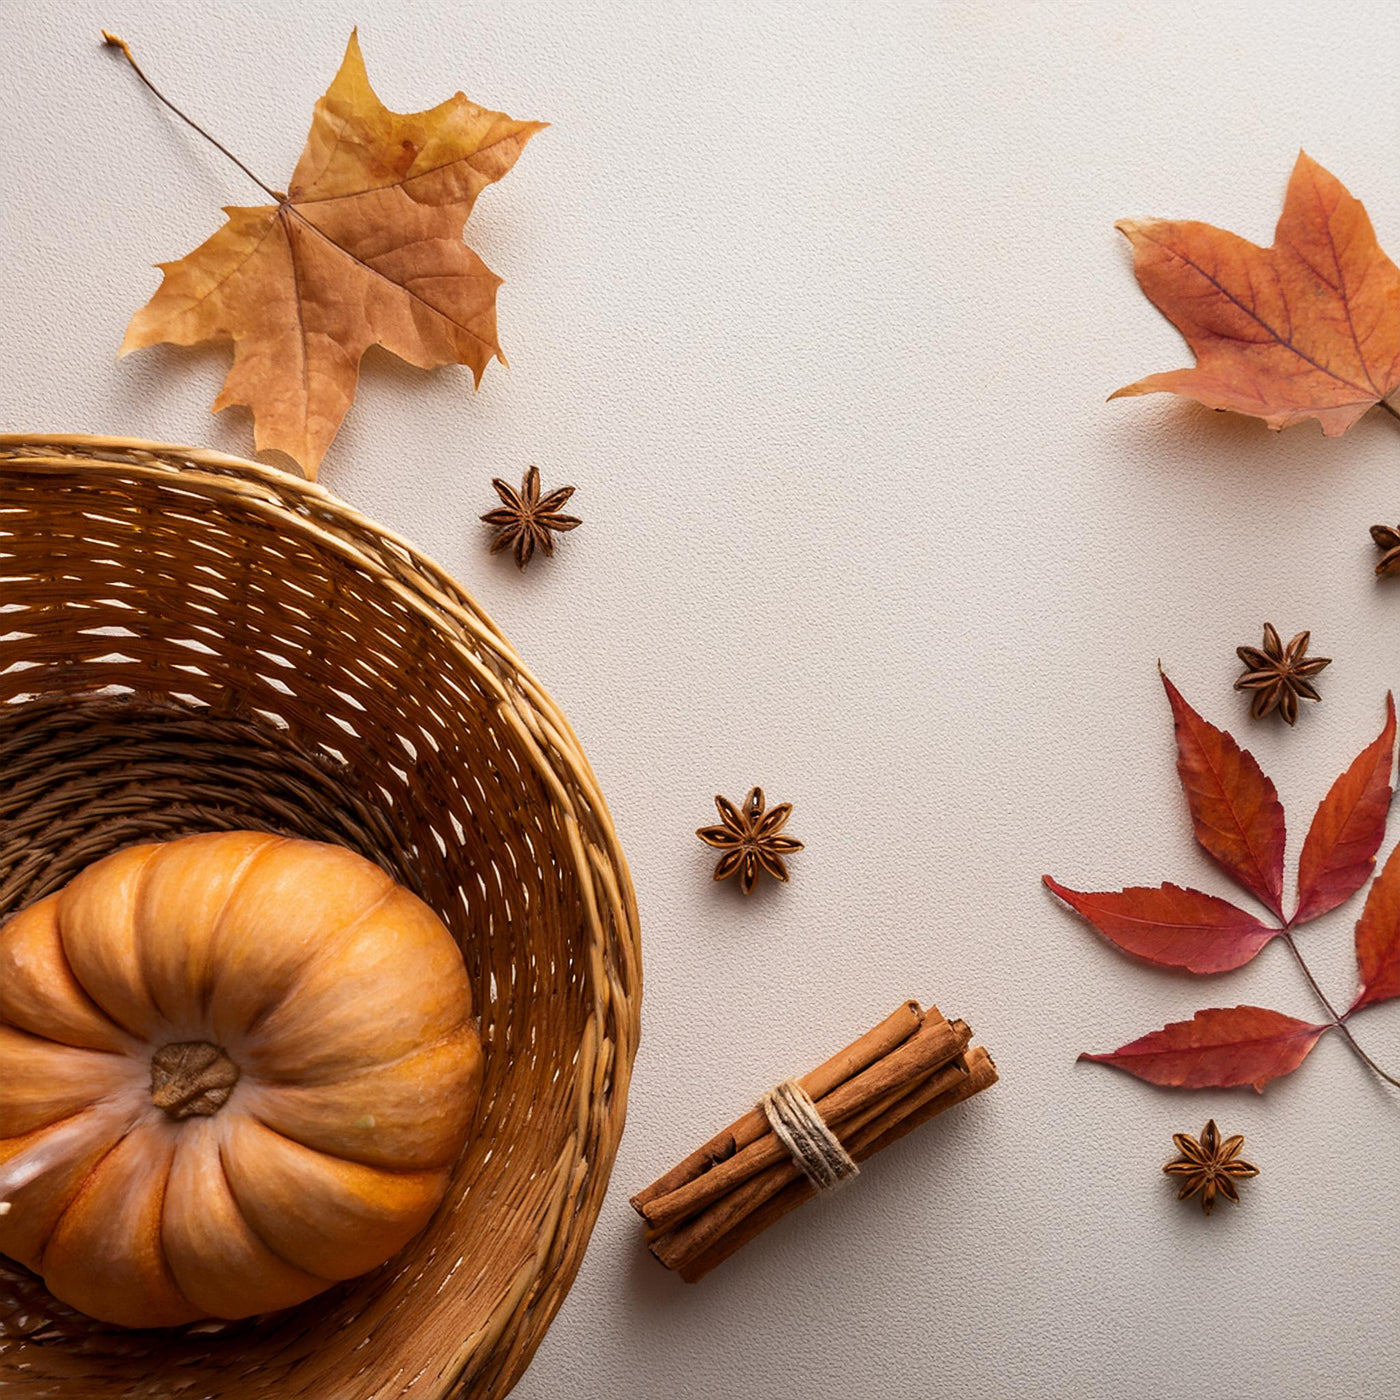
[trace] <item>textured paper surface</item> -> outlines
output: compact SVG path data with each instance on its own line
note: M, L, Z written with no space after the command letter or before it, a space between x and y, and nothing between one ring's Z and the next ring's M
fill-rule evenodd
M1400 683L1400 588L1374 584L1368 525L1400 521L1400 430L1377 416L1332 443L1308 426L1282 435L1163 397L1105 405L1116 386L1190 360L1177 335L1136 290L1118 216L1200 217L1267 242L1300 144L1366 201L1384 246L1400 254L1400 41L1386 5L1346 3L601 4L578 1L84 3L3 7L0 427L130 433L248 452L248 419L207 413L227 363L219 351L157 350L114 363L125 321L159 281L150 263L184 254L257 189L161 108L96 40L101 25L123 34L155 77L272 185L285 181L353 21L388 104L421 108L455 92L552 126L477 207L471 241L499 274L506 371L494 366L474 397L466 370L422 374L371 355L356 404L322 468L325 484L442 560L485 603L565 707L597 768L634 867L645 924L647 1001L630 1117L611 1192L580 1279L518 1395L623 1400L864 1400L932 1390L975 1400L1176 1400L1197 1383L1249 1400L1385 1397L1394 1389L1400 1104L1333 1041L1270 1092L1170 1095L1073 1060L1208 1005L1252 1001L1311 1018L1318 1009L1282 947L1211 983L1144 970L1104 946L1038 884L1044 870L1082 889L1167 878L1224 891L1191 842L1175 781L1158 656L1200 711L1247 737L1294 816L1294 853L1325 785L1380 728L1384 689ZM911 994L967 1017L998 1058L1003 1084L879 1157L840 1197L805 1208L693 1290L648 1259L626 1199L780 1077L812 1067ZM749 899L708 882L712 857L691 832L753 783L795 806L793 884ZM1296 732L1248 725L1232 651L1268 618L1336 659ZM484 552L490 476L516 478L533 461L548 485L573 481L584 525L524 576ZM1213 1114L1263 1169L1238 1210L1177 1208L1159 1165ZM1323 984L1343 999L1353 985L1349 907L1303 934ZM1381 1060L1400 1064L1400 1006L1359 1017L1356 1030Z

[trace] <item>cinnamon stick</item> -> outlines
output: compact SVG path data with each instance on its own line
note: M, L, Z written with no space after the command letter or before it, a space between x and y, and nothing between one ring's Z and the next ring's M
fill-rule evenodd
M677 1226L669 1228L649 1226L645 1235L649 1249L668 1266L698 1250L780 1190L804 1175L792 1157L786 1155ZM877 1099L843 1122L840 1138L847 1142L877 1118L885 1125L897 1120L896 1107L903 1104L905 1113L959 1083L968 1071L960 1054L945 1064L895 1089L888 1097ZM971 1034L964 1021L951 1023L963 1041Z
M917 1001L906 1001L869 1032L797 1081L815 1102L886 1055L914 1034L927 1014L938 1017L937 1007L925 1014ZM753 1108L631 1199L631 1205L641 1213L645 1205L691 1181L769 1133L768 1121L759 1108Z
M836 1130L848 1118L907 1089L910 1082L942 1066L962 1051L971 1033L963 1023L957 1028L932 1012L927 1014L916 1032L887 1055L814 1102L827 1125ZM667 1194L649 1200L640 1210L650 1225L659 1230L667 1229L700 1211L753 1176L786 1159L786 1150L776 1136L770 1132Z
M720 1198L708 1209L684 1221L677 1229L648 1232L648 1248L662 1263L679 1270L686 1261L703 1252L778 1194L799 1181L808 1187L804 1200L816 1192L791 1157L786 1157ZM839 1136L852 1156L851 1145L871 1123L888 1124L898 1104L905 1102L911 1094L896 1095L894 1103L884 1099L868 1106L866 1110L848 1120ZM915 1091L923 1102L955 1088L967 1078L967 1070L959 1058L936 1069L919 1081Z
M929 1099L917 1109L897 1121L872 1124L857 1140L847 1144L847 1149L857 1162L863 1161L922 1123L996 1082L998 1076L992 1059L982 1047L975 1047L967 1055L967 1073L957 1085ZM706 1249L692 1254L675 1269L686 1282L696 1282L791 1211L810 1199L817 1192L804 1177L795 1181L722 1235Z
M865 1157L873 1155L898 1140L923 1123L997 1082L999 1076L993 1059L984 1046L971 1047L965 1058L968 1074L965 1081L939 1096L914 1095L902 1106L902 1112L890 1114L883 1122L873 1124L863 1141L857 1144Z
M815 1109L854 1160L860 1162L929 1119L996 1082L993 1060L982 1047L969 1048L971 1031L963 1021L948 1022L934 1007L925 1013L912 1001L905 1003L871 1031L798 1081L813 1101ZM647 1224L646 1243L656 1257L690 1281L700 1278L782 1216L817 1193L804 1171L771 1129L763 1109L753 1108L631 1199Z

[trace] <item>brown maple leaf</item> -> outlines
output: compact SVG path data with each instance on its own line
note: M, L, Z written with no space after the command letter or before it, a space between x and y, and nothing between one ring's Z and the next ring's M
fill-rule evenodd
M500 280L462 240L463 226L481 189L509 172L529 138L546 124L520 121L473 104L460 93L424 113L389 112L369 85L356 33L352 32L340 70L314 110L310 134L286 194L263 186L277 202L256 207L225 207L226 224L179 261L162 264L163 284L128 327L119 354L161 342L188 345L208 340L232 340L235 360L213 410L246 404L254 414L256 447L288 453L312 477L353 400L361 357L375 343L424 370L455 362L470 367L477 383L492 358L504 359L497 340L495 297ZM133 62L127 45L107 35Z
M1337 179L1301 152L1289 183L1273 246L1266 249L1201 221L1123 220L1116 225L1133 244L1135 273L1145 293L1182 333L1198 359L1195 368L1153 374L1115 392L1113 398L1166 391L1187 395L1212 408L1258 416L1276 430L1316 417L1326 435L1339 436L1377 402L1396 412L1386 401L1400 386L1400 270L1380 248L1365 209Z

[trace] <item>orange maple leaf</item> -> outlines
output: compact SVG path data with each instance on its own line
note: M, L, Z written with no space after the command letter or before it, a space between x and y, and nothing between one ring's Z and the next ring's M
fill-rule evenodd
M479 107L460 93L421 114L388 111L369 84L356 33L352 32L340 70L314 110L310 133L286 194L269 189L277 204L225 208L227 222L207 241L178 261L159 265L165 276L157 293L132 319L119 354L164 341L184 345L225 338L234 344L234 362L212 411L245 404L254 414L256 447L288 453L312 479L353 400L361 357L375 343L424 370L453 362L470 366L477 384L492 357L505 362L497 340L495 297L500 280L462 240L463 226L481 189L508 173L530 137L545 126Z
M1267 249L1206 223L1169 220L1122 220L1116 225L1133 244L1135 273L1145 293L1182 333L1198 359L1195 368L1154 374L1116 391L1112 398L1165 391L1187 395L1210 407L1257 416L1276 430L1316 417L1326 435L1340 436L1371 407L1385 402L1400 385L1400 270L1380 248L1365 209L1334 176L1301 152L1289 183L1273 246Z

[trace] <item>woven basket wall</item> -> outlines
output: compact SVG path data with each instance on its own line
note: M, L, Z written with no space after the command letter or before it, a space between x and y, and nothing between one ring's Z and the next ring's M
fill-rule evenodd
M258 828L335 841L363 852L425 898L458 937L474 985L486 1051L486 1080L476 1123L445 1203L423 1235L382 1268L287 1312L247 1322L136 1334L89 1321L53 1300L34 1276L0 1258L0 1392L8 1400L188 1397L192 1400L377 1400L504 1396L520 1376L574 1278L600 1207L622 1128L640 1004L639 930L630 879L600 792L568 724L488 619L442 570L317 487L270 468L204 451L94 437L0 437L0 919L61 885L90 861L129 843L212 829Z

